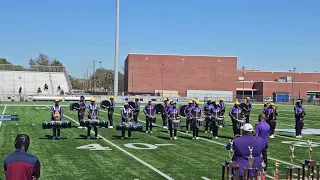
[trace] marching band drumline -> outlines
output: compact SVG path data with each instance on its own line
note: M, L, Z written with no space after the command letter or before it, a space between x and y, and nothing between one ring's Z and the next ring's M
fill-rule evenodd
M225 108L225 104L222 98L217 102L212 102L209 99L202 109L199 107L200 103L199 101L193 99L189 101L188 105L183 105L178 108L176 107L176 103L165 98L163 104L157 104L155 105L149 100L143 111L146 116L146 133L152 133L152 126L156 121L156 115L160 114L163 121L163 127L167 128L171 139L177 139L176 133L178 128L182 128L181 116L185 118L185 132L189 134L189 130L193 132L193 139L199 139L199 128L203 126L206 134L209 130L212 134L212 139L218 139L218 134L219 128L224 127L225 121L224 116ZM95 138L98 138L98 128L112 128L113 120L113 115L115 106L114 97L110 96L110 101L102 101L100 107L108 111L108 121L98 120L99 112L98 107L95 103L95 98L91 98L91 103L87 107L83 96L81 96L79 103L75 108L78 112L78 117L80 124L80 128L84 128L88 129L87 136L89 139L92 126L95 133ZM117 124L117 130L122 131L122 138L124 138L125 130L128 130L128 137L131 138L131 131L142 131L142 125L138 123L138 119L140 108L139 98L135 98L135 102L126 102L121 112L122 121ZM249 98L246 98L246 103L239 103L237 100L234 105L229 111L229 115L231 119L234 136L237 136L241 135L241 127L248 122L252 105ZM52 117L51 122L43 122L43 129L53 128L53 138L58 139L60 138L60 133L62 128L71 128L71 121L62 121L63 113L63 109L59 104L60 100L56 98L55 103L51 108ZM265 103L265 104L261 112L266 115L266 121L270 126L270 132L269 137L274 138L275 129L277 124L278 110L273 103ZM296 123L296 138L302 138L301 133L304 122L305 111L301 104L298 100L294 108ZM84 120L84 114L87 109L88 120Z

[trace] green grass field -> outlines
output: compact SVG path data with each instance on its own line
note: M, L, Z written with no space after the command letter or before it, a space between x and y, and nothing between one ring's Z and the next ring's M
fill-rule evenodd
M76 128L77 124L77 115L76 111L71 111L66 106L64 120L72 120L75 127L70 129L62 129L61 140L52 140L47 138L48 135L52 135L52 130L42 130L41 123L46 120L50 120L50 113L49 109L42 107L14 106L11 102L11 106L0 106L0 113L11 114L19 114L20 120L16 126L16 122L3 122L0 131L0 144L1 148L0 155L2 159L7 155L14 151L13 143L15 136L19 133L27 133L31 138L31 144L28 152L39 157L42 167L41 179L46 180L69 180L73 179L77 180L106 179L117 179L121 180L126 179L132 180L137 179L141 180L154 179L207 179L216 180L221 179L221 163L228 159L228 153L224 147L233 133L231 127L227 126L219 130L219 140L212 140L211 134L206 134L202 131L200 132L201 140L192 140L191 134L185 134L184 131L178 133L178 140L169 140L169 136L166 130L159 127L154 127L153 134L148 134L141 132L133 132L133 140L120 140L121 133L113 129L99 129L99 133L103 139L93 140L83 139L86 135L86 130ZM304 135L304 139L295 139L295 134L283 133L278 132L275 140L271 138L268 152L269 158L269 165L268 174L271 175L276 161L280 162L280 173L284 179L285 167L290 164L290 143L301 146L295 147L296 164L308 158L308 148L304 144L309 138L318 146L313 148L313 159L320 161L320 135ZM279 117L277 128L282 129L294 129L293 106L279 106ZM320 107L316 106L306 106L307 116L305 122L305 128L320 129L320 122L318 119ZM257 121L258 113L261 112L262 106L256 104L250 119L253 126ZM77 147L89 145L96 144L95 146L109 147L104 150L77 149ZM115 122L120 122L119 111L119 107L114 115ZM106 119L107 115L105 111L100 112L100 119ZM139 147L143 149L133 149L129 143L144 143L142 144L135 144L135 147ZM140 112L140 120L143 124L145 117ZM157 124L162 125L161 117L157 117ZM230 118L226 116L226 124L230 124ZM150 144L148 149L144 144ZM0 174L4 174L2 168Z

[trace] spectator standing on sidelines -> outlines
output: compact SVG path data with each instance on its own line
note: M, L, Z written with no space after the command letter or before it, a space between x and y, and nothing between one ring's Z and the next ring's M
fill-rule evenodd
M15 147L16 151L13 153L7 156L4 161L4 170L6 178L6 180L37 180L40 176L40 163L37 157L29 154L27 153L28 147L29 149L30 140L29 136L24 134L18 134L14 142Z

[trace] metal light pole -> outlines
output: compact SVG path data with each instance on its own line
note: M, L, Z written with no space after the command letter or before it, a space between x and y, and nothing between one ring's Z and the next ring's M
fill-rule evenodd
M100 61L99 60L100 68L101 71L102 67L101 65L103 63Z
M243 100L245 95L244 84L244 79L245 81L244 76L245 72L244 74L245 70L244 72L245 68L244 66L242 67L243 73L243 78L242 82L243 80L242 86L243 84L243 98L242 96Z
M115 43L115 51L114 68L114 96L117 96L118 94L118 63L119 47L119 24L120 4L120 0L116 0L116 26Z
M101 76L99 76L99 88L100 90L102 86L101 85ZM102 65L101 67L102 62L100 60L99 62L100 66L99 70L101 71L99 72L102 72ZM102 74L103 73L101 73L101 74Z
M133 71L135 67L135 65L130 65L131 69L132 83L132 87L131 92L133 92L133 90L134 84L133 86L134 80L134 75Z
M292 82L292 100L294 106L294 98L295 100L294 95L294 88L295 76L296 68L293 68L293 70L290 70L288 71L293 73Z
M92 72L93 76L93 86L94 90L92 91L96 91L96 85L95 76L96 78L95 64L97 61L93 60L92 63L93 61L93 68Z

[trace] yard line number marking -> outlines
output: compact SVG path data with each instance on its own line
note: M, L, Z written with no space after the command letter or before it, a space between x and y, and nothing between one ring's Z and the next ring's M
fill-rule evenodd
M97 150L95 151L99 150L101 151L102 150L112 150L112 149L108 147L104 147L99 144L90 144L88 145L80 146L75 149L82 149L93 150Z
M157 144L151 145L153 144L137 143L128 143L123 145L125 146L125 147L133 149L146 150L153 150L158 148L158 146L166 146L175 145L173 144ZM143 146L145 147L140 147Z

